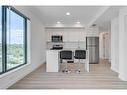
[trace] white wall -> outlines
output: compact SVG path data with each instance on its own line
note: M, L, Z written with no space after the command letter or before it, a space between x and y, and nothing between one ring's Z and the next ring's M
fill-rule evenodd
M119 36L119 21L117 16L116 18L112 19L111 24L111 69L117 72L119 72L119 39L120 41Z
M126 59L127 55L127 26L126 28L127 24L127 7L126 7L122 9L121 9L119 13L119 16L113 19L112 18L111 25L111 69L117 72L118 72L119 76L119 78L125 81L127 81L127 57Z
M33 71L34 70L38 67L45 62L45 35L44 28L42 24L39 20L39 19L35 17L32 13L28 11L26 7L14 7L16 8L25 15L30 18L31 23L30 28L31 32L27 34L31 34L29 36L29 41L27 41L31 43L28 43L29 45L28 51L30 51L29 54L30 60L27 61L31 63L29 63L23 66L11 71L4 74L0 75L0 88L7 88L16 82L21 79L26 75Z
M99 36L99 57L100 59L104 59L103 56L104 55L103 52L103 33L100 33Z
M111 28L109 31L109 61L111 64Z
M122 9L121 8L119 15L119 78L120 78L125 81L127 81L127 7L126 7Z

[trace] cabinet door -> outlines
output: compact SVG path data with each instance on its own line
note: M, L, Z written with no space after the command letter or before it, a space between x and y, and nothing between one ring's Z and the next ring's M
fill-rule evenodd
M63 41L66 42L69 40L68 32L64 32L63 35Z
M77 33L78 39L78 41L85 41L86 40L85 35L86 35L85 32L81 31L77 32L78 34Z
M87 29L86 35L88 36L86 37L91 37L89 36L94 37L99 36L99 32L97 27L93 28L91 28Z
M73 42L78 42L79 38L79 33L77 32L70 32L69 37L70 41Z

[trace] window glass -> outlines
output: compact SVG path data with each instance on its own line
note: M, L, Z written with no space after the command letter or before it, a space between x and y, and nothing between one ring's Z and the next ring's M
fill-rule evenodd
M13 11L8 8L7 9L7 31L6 33L7 37L6 35L7 51L7 69L9 69L13 68L17 66L25 63L25 40L24 42L25 34L25 19L21 16L17 14L17 13Z
M0 72L2 72L2 6L0 6Z

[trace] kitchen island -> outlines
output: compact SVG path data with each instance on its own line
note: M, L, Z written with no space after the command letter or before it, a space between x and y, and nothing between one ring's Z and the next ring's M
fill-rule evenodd
M46 72L59 72L60 66L60 61L59 52L62 50L47 50L46 53ZM88 73L89 71L89 53L87 49L86 52L86 58L84 62L83 60L84 67L85 65L85 69Z
M58 72L59 70L59 64L60 66L59 57L59 50L47 50L46 53L46 72Z

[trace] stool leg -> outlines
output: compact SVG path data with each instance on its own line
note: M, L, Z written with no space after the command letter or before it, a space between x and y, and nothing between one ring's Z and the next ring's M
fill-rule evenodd
M68 72L67 63L66 61L65 66L65 72L67 73Z
M78 70L80 73L80 60L79 58L79 63Z
M67 62L65 62L65 69L62 71L65 73L69 73L68 66L67 67Z
M80 60L79 58L78 64L77 68L78 67L76 71L76 73L80 73Z

